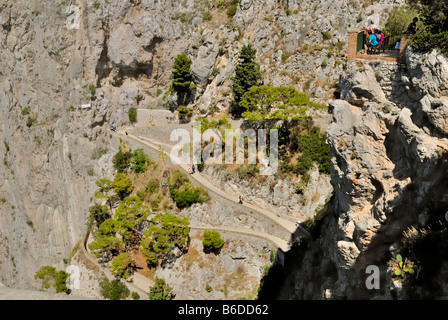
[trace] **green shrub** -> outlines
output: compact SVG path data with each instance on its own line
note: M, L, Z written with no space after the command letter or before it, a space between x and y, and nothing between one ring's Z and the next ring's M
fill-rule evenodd
M100 283L101 289L102 287L101 294L102 294L104 298L111 300L119 300L127 298L129 296L130 292L126 285L122 282L119 280L113 280L109 282L108 278L103 278L101 282Z
M256 165L254 164L246 164L239 166L236 170L237 173L239 178L244 180L252 178L254 178L258 173L259 172Z
M66 282L69 275L68 274L68 273L62 270L61 270L57 272L55 279L55 288L57 293L63 292L68 294L70 293L70 289L66 286Z
M202 11L202 17L203 21L211 21L213 16L212 15L209 11L204 11L206 10Z
M92 96L94 96L96 93L96 87L92 84L91 83L88 87L89 90Z
M415 269L414 271L415 266L414 262L407 258L403 259L401 255L397 254L395 259L390 260L388 263L389 267L390 266L394 276L401 276L401 278L405 278L406 277L406 273L408 273L413 275L415 271Z
M205 163L203 162L197 164L197 168L199 172L203 172L203 171L205 167Z
M24 115L29 115L30 113L30 107L24 107L26 108L22 109L21 114Z
M337 42L336 47L338 51L342 51L344 48L346 43L343 41L338 41L338 44Z
M235 15L237 11L237 4L230 4L227 9L226 13L229 18L233 18L234 14Z
M326 40L330 40L332 36L331 32L327 31L322 33L323 37L324 42Z
M132 163L133 161L133 170L136 174L141 173L146 171L146 164L149 160L148 156L144 153L144 150L140 148L141 149L136 149L133 154Z
M329 64L325 61L327 60L323 60L321 64L322 67L325 67Z
M429 52L436 48L443 54L448 57L448 31L434 34L430 32L422 33L424 32L418 32L409 39L409 43L416 52Z
M124 244L121 240L114 236L105 236L99 235L97 239L96 239L88 245L90 251L98 258L102 256L105 253L111 256L117 254L124 248ZM106 220L102 225L106 223Z
M326 139L325 135L321 135L319 127L314 127L310 132L298 136L297 145L297 151L301 153L301 155L298 160L298 166L300 166L301 173L299 174L304 174L304 169L308 167L309 169L312 165L312 162L317 162L319 166L319 172L329 174L331 166L330 151L330 147L326 143Z
M147 219L150 213L149 208L143 204L142 200L138 197L134 196L130 196L123 199L120 204L116 210L114 215L116 222L114 226L114 230L121 235L124 241L128 241L132 236L132 235L136 233L135 228L139 223Z
M389 14L388 18L385 23L384 29L382 30L384 34L389 36L389 43L392 45L401 40L402 33L406 30L408 25L412 22L413 18L418 14L415 10L410 9L406 5L401 7L394 7Z
M148 295L149 300L172 300L174 296L172 292L173 288L172 288L166 284L165 280L156 277L154 286L150 287L150 291Z
M210 121L206 118L201 118L195 121L199 121L200 125L200 129L201 133L203 133L208 129L224 129L221 131L224 135L224 130L226 129L230 129L231 125L228 120L224 117L217 120L212 120ZM194 127L197 129L199 129L195 122Z
M210 292L214 289L208 284L206 284L205 289L207 292Z
M187 118L191 116L193 114L193 110L189 107L180 106L177 108L178 114L179 116L183 118Z
M34 116L29 115L27 119L26 126L29 127L33 126L36 122L37 120L37 116L34 115Z
M208 194L205 190L200 187L187 186L180 190L173 192L170 191L173 200L178 208L182 209L190 207L193 203L202 203L206 202L209 198Z
M41 290L45 291L45 290L51 288L49 287L54 287L57 293L64 292L68 294L70 293L70 290L67 288L66 283L68 276L67 272L63 271L64 270L57 271L56 268L49 266L43 266L36 272L34 278L41 280Z
M136 123L137 121L137 109L132 107L132 108L129 109L128 116L130 122L132 123Z
M448 30L448 8L446 0L407 0L407 5L414 10L418 11L421 21L422 20L426 30L434 34L440 33Z
M189 182L189 180L187 176L183 173L179 171L174 171L170 176L168 180L168 185L170 188L171 189L178 189L183 185Z
M160 183L158 179L153 179L155 180L149 180L145 188L145 192L147 192L149 194L157 193L158 192L160 187Z
M209 200L209 195L203 188L199 187L194 187L188 179L186 175L178 171L173 172L168 180L168 185L170 189L170 195L173 200L176 204L179 209L190 207L193 203L203 203Z
M129 167L130 166L133 155L131 152L124 152L120 149L114 156L112 160L113 165L115 170L120 173L125 172Z
M140 300L140 296L137 292L133 291L135 292L132 292L131 296L133 300Z
M41 284L41 290L48 289L52 286L54 286L55 279L56 275L56 268L49 266L43 266L35 273L34 278L42 281Z
M277 87L262 85L264 86L253 86L246 92L244 94L239 105L247 111L242 113L242 116L249 121L264 122L268 119L277 119L284 120L289 119L302 120L306 118L307 107L320 108L324 106L324 105L310 101L306 94L298 91L295 88L283 86ZM304 86L305 89L306 82Z
M203 242L204 250L207 251L216 251L220 249L224 244L224 241L221 236L219 232L215 230L205 230L203 234Z

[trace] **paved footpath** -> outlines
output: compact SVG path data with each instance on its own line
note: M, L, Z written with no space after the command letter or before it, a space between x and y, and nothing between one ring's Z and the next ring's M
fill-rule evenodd
M247 235L260 238L272 242L276 247L280 249L284 252L288 251L290 248L288 242L275 236L265 233L254 231L249 229L239 228L222 227L210 226L201 226L189 225L190 229L199 230L214 230L224 232L236 233L244 235Z
M280 217L267 210L253 205L247 202L245 202L241 205L249 209L257 212L265 216L274 221L290 233L294 233L296 229L295 223L289 220ZM238 203L238 200L224 191L218 188L203 177L200 173L196 171L196 173L190 176L199 182L207 188L218 194L222 197L226 199L235 203ZM169 156L172 146L167 144L155 141L145 137L138 137L128 133L127 137L131 138L156 150L159 150L161 146ZM188 172L189 164L175 163L176 165L180 167L186 172ZM126 136L124 131L118 131L119 134Z

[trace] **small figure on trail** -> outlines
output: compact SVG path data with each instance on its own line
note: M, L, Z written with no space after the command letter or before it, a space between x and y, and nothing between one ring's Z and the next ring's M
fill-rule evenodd
M243 204L243 197L241 196L239 196L238 201L240 204Z
M126 136L128 136L128 132L126 130L125 132Z
M191 175L192 174L196 173L195 172L195 167L193 164L192 169Z
M296 222L296 227L298 227L301 223L300 219L299 221L298 219Z
M192 174L192 170L190 166L188 169L188 173L191 175Z

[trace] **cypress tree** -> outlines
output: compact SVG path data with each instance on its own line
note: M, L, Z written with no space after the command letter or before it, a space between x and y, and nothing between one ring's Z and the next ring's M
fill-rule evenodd
M231 86L232 91L233 95L233 100L231 101L232 113L237 116L240 116L243 111L246 111L240 105L241 100L243 95L253 86L261 84L261 80L262 74L259 64L255 62L256 51L251 44L243 46L239 55L240 60L238 64L235 69L235 76L230 79L234 82Z
M191 82L192 78L190 70L191 65L192 61L186 54L182 53L183 54L178 54L172 66L174 70L172 72L171 78L173 79L172 86L173 90L179 93L186 93L190 91L192 83Z

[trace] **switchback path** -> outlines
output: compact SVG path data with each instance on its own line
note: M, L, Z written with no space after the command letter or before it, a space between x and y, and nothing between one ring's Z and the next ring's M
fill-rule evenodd
M289 220L280 217L265 209L258 207L246 202L243 202L242 206L259 213L267 217L275 222L286 230L291 234L295 232L296 228L295 223ZM231 196L224 191L218 188L203 177L200 173L196 171L196 173L190 176L208 189L218 194L222 197L226 199L235 203L238 203L237 199ZM128 133L127 137L131 138L158 151L161 146L168 155L171 151L172 146L164 143L154 141L148 138L142 137L138 137ZM188 172L188 164L175 163L180 167L186 172ZM117 131L120 135L125 135L124 131Z
M250 211L260 214L269 219L288 232L289 236L293 234L299 229L301 234L306 237L309 237L309 232L300 225L298 226L292 221L280 217L265 209L258 207L246 202L242 204L238 203L237 199L214 185L206 179L198 172L194 173L189 177L213 193L224 199L247 209ZM228 232L232 232L244 234L250 234L253 236L265 239L270 241L284 252L288 251L290 248L290 244L286 241L270 234L256 231L248 231L248 229L242 228L211 227L207 229L223 230L227 229ZM156 141L146 137L138 137L128 132L127 136L123 130L120 130L116 132L158 151L162 149L167 155L171 153L172 146L168 144ZM170 159L173 163L184 171L188 173L188 164L184 164L172 161L171 157Z
M155 284L148 278L142 275L135 271L132 278L132 282L124 281L124 282L131 292L134 291L138 293L143 300L149 292L149 288ZM109 268L101 266L98 262L97 259L92 256L87 247L90 236L90 232L87 232L83 242L82 249L84 256L100 270L101 270L105 277L110 281L116 279L110 272Z

